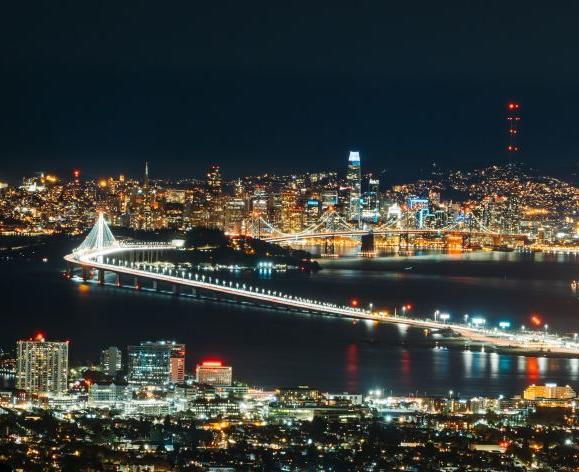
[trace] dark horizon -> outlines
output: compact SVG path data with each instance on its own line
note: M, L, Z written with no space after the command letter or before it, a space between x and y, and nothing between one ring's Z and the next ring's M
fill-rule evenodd
M33 9L14 3L6 6L0 30L2 57L0 129L0 180L16 181L36 171L54 170L64 175L79 167L86 176L141 175L144 161L151 161L153 177L200 176L211 163L220 163L226 176L343 168L349 149L360 150L364 168L406 179L435 162L442 166L466 168L505 162L507 141L506 104L514 99L521 104L520 160L540 169L562 169L577 172L579 145L575 137L579 68L575 59L574 19L579 11L577 4L553 12L521 3L488 2L483 6L417 4L409 5L364 4L352 7L333 2L331 6L290 4L178 4L162 9L154 2L102 2L97 6L39 1Z

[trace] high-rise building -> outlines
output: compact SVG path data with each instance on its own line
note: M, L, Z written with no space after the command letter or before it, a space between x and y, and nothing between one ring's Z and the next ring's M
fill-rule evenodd
M380 204L379 193L379 180L372 177L370 177L368 181L368 190L363 195L361 199L362 220L376 223L379 217Z
M33 393L44 395L52 394L57 395L67 392L68 366L68 342L46 341L43 335L39 334L35 338L28 340L21 340L17 342L16 388Z
M185 372L185 344L173 343L171 348L170 367L170 377L172 383L181 384L184 382Z
M207 170L206 183L208 191L213 197L217 197L221 195L222 189L222 179L220 171L220 167L217 165L213 165Z
M303 222L302 213L303 211L298 201L298 194L297 190L289 186L288 188L284 189L280 196L281 210L280 226L282 231L288 233L297 233L303 229Z
M246 204L244 199L240 198L231 198L226 202L224 210L224 230L231 234L244 234L244 221L246 214Z
M361 194L361 165L359 152L352 151L349 155L346 180L349 188L349 205L348 216L349 220L354 222L359 225L361 221L361 206L360 202Z
M315 199L308 199L304 207L304 215L303 217L305 227L315 224L321 216L321 204L319 200Z
M179 383L183 381L185 366L185 346L174 341L162 341L150 342L141 342L138 346L128 346L128 360L127 364L128 372L128 381L133 384L150 385L165 385L172 382Z
M229 386L232 384L232 366L223 366L222 362L214 361L208 361L198 364L196 368L196 381L199 383L220 387Z
M122 370L122 354L120 349L114 346L111 346L101 352L100 360L100 364L102 372L106 375L111 377L115 377L118 372Z
M223 229L224 209L224 199L222 193L222 178L219 166L213 165L208 170L206 177L206 209L207 209L205 226L214 227L219 229Z

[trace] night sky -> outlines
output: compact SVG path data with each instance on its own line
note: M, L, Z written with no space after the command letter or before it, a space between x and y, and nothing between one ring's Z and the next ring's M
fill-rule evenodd
M360 150L365 169L386 170L395 178L410 176L431 164L466 167L505 161L506 128L505 105L511 99L522 103L521 159L543 169L577 169L578 157L579 63L578 4L574 2L525 2L505 1L417 2L217 1L50 1L4 1L0 9L0 180L13 180L40 170L64 172L79 166L85 175L141 174L144 160L150 160L152 176L200 176L209 163L221 163L226 176L272 171L285 172L344 167L349 149Z

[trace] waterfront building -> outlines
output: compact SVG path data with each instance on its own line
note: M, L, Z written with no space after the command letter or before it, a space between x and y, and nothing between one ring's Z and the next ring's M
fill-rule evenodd
M136 346L128 346L128 380L130 384L151 385L165 385L172 382L179 383L183 381L185 366L185 346L174 341L159 341L155 342L143 342Z
M349 155L346 180L349 188L349 205L348 216L349 220L354 222L360 225L361 219L361 168L359 152L352 151Z
M121 350L117 347L111 346L101 352L100 365L102 372L106 375L111 377L115 377L118 372L122 370L122 355Z
M58 395L67 392L68 366L68 341L46 341L43 335L39 334L34 339L17 341L16 384L17 388L32 393L43 395Z
M526 400L534 401L551 400L570 400L576 398L576 392L569 386L557 386L557 384L552 383L548 383L544 385L531 385L524 390L523 397Z
M223 366L222 362L206 361L196 367L196 379L198 383L219 387L231 386L232 382L232 366Z

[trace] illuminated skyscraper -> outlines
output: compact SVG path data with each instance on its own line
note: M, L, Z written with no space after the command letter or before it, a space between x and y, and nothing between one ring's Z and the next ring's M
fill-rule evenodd
M232 366L225 366L220 362L208 361L196 366L196 379L198 383L214 386L230 386L232 383Z
M281 207L280 218L280 226L282 231L288 233L297 233L303 229L303 210L298 201L298 192L295 188L289 187L282 191L280 198Z
M155 342L143 342L136 346L128 346L128 379L129 383L145 385L164 385L173 382L178 383L182 383L185 369L185 346L172 341L159 341Z
M347 173L346 178L350 193L349 196L349 204L348 217L350 221L356 222L356 224L360 225L361 219L361 205L360 201L361 195L361 168L359 152L352 151L349 155Z
M101 363L101 369L104 374L114 378L118 372L122 369L122 355L120 349L116 347L111 346L101 352L100 365Z
M220 171L220 167L217 165L212 165L208 170L206 178L206 183L208 191L211 196L216 197L220 196L222 191L222 179Z
M206 221L205 225L216 228L223 229L224 217L224 200L222 194L222 177L220 171L220 167L217 165L213 165L207 170L206 181Z
M379 180L370 176L368 183L368 190L363 195L361 199L361 203L362 219L369 222L376 223L379 217L380 202L379 197Z
M39 334L34 339L17 341L16 387L20 389L33 393L45 395L50 394L61 394L67 392L68 364L68 341L62 342L47 342L43 335Z
M170 375L172 383L180 384L184 383L185 369L185 344L172 343L171 347L170 362Z

